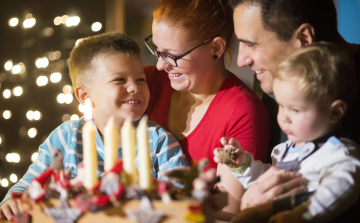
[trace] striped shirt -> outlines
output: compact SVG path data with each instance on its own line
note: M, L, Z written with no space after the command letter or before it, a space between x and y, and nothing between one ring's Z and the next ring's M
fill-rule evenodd
M32 179L40 175L45 169L49 167L52 155L56 147L60 148L64 156L64 160L63 161L65 168L71 170L73 175L77 175L77 165L83 160L82 133L82 128L85 123L83 117L76 121L69 121L65 122L55 129L48 137L45 142L40 145L38 153L38 157L30 166L28 170L18 183L10 188L0 205L11 197L11 192L22 193L28 189L31 183ZM149 121L148 125L149 141L150 155L153 167L153 177L158 178L160 171L167 170L182 166L189 166L188 162L176 138L169 132L157 123ZM104 144L96 127L95 142L98 155L98 167L97 172L98 178L104 171ZM122 148L118 147L118 158L122 159ZM138 169L138 154L135 160ZM135 129L139 122L135 122Z

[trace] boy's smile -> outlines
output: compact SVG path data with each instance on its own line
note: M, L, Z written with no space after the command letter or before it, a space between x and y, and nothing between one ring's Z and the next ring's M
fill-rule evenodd
M114 116L117 124L121 123L123 119L130 119L134 121L140 119L147 107L150 95L148 87L146 83L146 78L140 59L133 57L127 57L120 54L112 54L105 56L101 56L93 61L94 73L95 76L90 87L90 97L93 103L94 103L93 110L94 119L99 126L105 125L110 116Z

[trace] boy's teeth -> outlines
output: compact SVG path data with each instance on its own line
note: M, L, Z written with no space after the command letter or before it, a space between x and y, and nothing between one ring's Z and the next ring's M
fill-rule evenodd
M168 74L173 77L178 77L182 75L183 74L178 74L180 73L176 74Z
M262 73L266 71L263 69L261 70L255 70L256 74Z
M135 101L126 101L126 103L131 104L138 104L140 102L137 100Z

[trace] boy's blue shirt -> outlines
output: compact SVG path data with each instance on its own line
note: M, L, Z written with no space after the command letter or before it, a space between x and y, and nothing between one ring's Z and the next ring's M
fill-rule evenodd
M39 146L38 157L30 167L23 177L9 190L0 205L10 198L10 193L13 192L23 193L30 185L32 179L40 175L50 164L53 151L56 147L60 148L64 156L64 162L65 169L69 169L75 175L77 175L77 166L83 159L82 136L82 128L85 123L83 117L76 121L68 121L63 123L50 133L46 141ZM159 173L163 170L167 170L178 167L185 166L190 166L185 155L182 151L180 145L174 136L160 125L154 122L148 121L149 144L150 150L150 155L153 166L153 177L158 179ZM97 175L100 176L104 171L104 144L96 127L95 141L98 157L98 164ZM122 151L120 146L118 149L118 158L122 159ZM138 157L137 155L135 161L138 168ZM134 127L137 127L138 122L136 122Z

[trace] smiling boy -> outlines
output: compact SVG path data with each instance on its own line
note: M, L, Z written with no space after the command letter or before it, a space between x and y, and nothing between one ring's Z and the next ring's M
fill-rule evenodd
M355 70L348 55L339 48L331 44L321 42L298 49L282 62L274 76L274 94L279 107L277 119L281 128L287 135L289 140L276 146L271 153L272 165L287 171L298 171L309 181L307 190L314 193L307 202L292 211L296 219L303 217L303 220L328 221L344 211L356 202L360 192L360 176L359 145L346 137L341 129L342 119L346 113L347 105L354 95L347 94L348 78ZM271 165L254 160L250 154L243 151L240 146L236 161L230 165L233 174L246 189L250 187L258 177L268 169ZM214 161L219 163L219 153L222 149L214 150Z
M85 38L73 49L70 55L69 64L70 75L76 97L82 105L87 98L91 99L93 117L96 128L96 137L95 141L98 155L98 167L97 172L98 178L104 171L104 151L103 136L104 128L109 118L113 115L115 125L119 131L124 119L131 119L137 127L139 120L147 108L150 95L141 63L140 49L137 44L126 35L121 33L112 32ZM11 192L22 193L27 190L33 178L37 176L49 167L54 148L60 148L64 157L63 161L65 168L70 170L75 176L77 172L77 166L83 159L82 134L82 128L84 124L84 117L79 120L65 122L54 130L39 148L39 155L20 181L9 190L0 207L0 219L5 215L8 220L18 213L17 203L9 197ZM169 132L156 123L148 121L150 155L153 168L153 177L157 178L160 171L182 166L188 166L188 162L177 141ZM118 144L118 157L121 158L121 140Z

